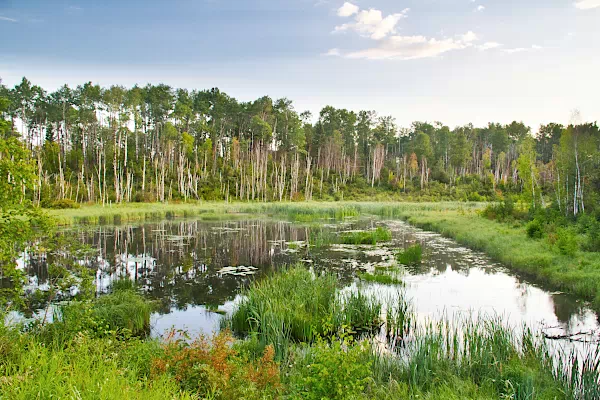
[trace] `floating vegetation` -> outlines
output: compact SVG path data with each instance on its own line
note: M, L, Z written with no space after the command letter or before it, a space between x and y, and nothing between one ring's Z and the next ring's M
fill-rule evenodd
M422 247L420 244L416 244L405 249L399 252L396 257L398 261L402 264L407 265L416 265L421 263L422 259Z
M397 277L393 275L388 273L377 272L373 273L365 272L363 273L359 273L358 277L362 281L382 284L387 285L392 285L403 284L402 280Z
M374 245L380 242L390 241L392 237L391 232L388 228L382 227L378 227L374 230L369 231L365 231L347 232L342 234L341 239L341 243L346 244L351 244L355 245L366 244Z
M251 275L256 274L257 268L252 266L228 266L224 267L217 271L218 274L224 275L243 276Z

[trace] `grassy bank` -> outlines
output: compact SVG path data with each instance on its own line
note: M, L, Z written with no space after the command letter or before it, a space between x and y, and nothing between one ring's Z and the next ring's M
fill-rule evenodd
M352 202L336 202L256 203L238 202L229 203L219 202L189 202L187 203L132 203L109 205L84 205L78 208L57 210L49 209L48 213L57 220L60 225L70 225L78 223L98 223L102 224L128 222L147 221L169 218L186 217L197 217L209 219L235 218L238 214L255 214L281 216L297 222L309 222L328 218L340 219L357 216L361 213L380 213L389 208L393 208L400 204L408 210L427 210L464 209L481 208L481 203L442 202L438 203Z
M437 232L473 249L479 250L508 267L527 276L533 280L550 286L555 289L562 290L592 301L595 309L600 309L600 254L596 252L577 251L574 255L562 255L559 250L548 243L528 237L524 226L501 223L483 218L474 210L410 210L399 208L393 215L406 219L410 223L421 228Z

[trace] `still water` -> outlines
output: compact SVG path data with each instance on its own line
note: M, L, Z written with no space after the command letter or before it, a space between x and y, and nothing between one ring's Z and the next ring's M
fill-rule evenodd
M599 325L598 315L584 302L564 293L553 292L514 274L482 254L468 249L437 234L420 230L402 222L368 217L340 222L327 221L311 226L276 220L255 219L211 222L195 220L174 220L136 225L79 227L66 231L97 250L94 256L82 261L95 270L97 292L108 291L112 281L125 277L136 281L160 307L152 317L152 336L159 336L172 328L187 330L190 334L209 333L218 329L221 313L232 310L239 290L261 276L289 264L303 263L318 271L326 270L334 272L344 285L353 285L360 271L395 265L394 252L419 242L424 248L423 263L417 268L401 268L405 294L411 299L419 321L457 315L499 316L517 328L526 324L549 335L571 335L574 340L593 341L598 339ZM333 245L326 247L307 246L307 240L320 232L337 234L342 231L373 228L382 225L391 229L393 237L391 242L373 246ZM31 285L44 285L46 276L44 264L25 262ZM399 289L374 283L369 289L384 296Z

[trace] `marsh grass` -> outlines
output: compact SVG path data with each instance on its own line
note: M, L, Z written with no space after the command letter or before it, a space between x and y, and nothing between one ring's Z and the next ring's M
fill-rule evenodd
M374 273L370 273L366 272L358 274L359 279L364 282L377 283L385 285L399 285L403 283L401 279L396 276L392 274L381 271L376 270Z
M396 259L402 264L409 266L420 264L422 260L422 247L420 244L416 244L398 252L396 255Z
M222 320L222 328L230 328L237 334L255 336L263 346L273 344L278 358L284 357L290 344L296 342L313 343L317 337L324 337L335 333L344 326L350 329L361 331L378 328L381 324L381 304L374 297L365 295L359 291L340 294L336 277L330 274L315 276L308 270L300 266L296 266L253 283L247 290L241 293L242 299L230 317Z
M381 242L385 242L390 241L392 237L390 229L381 226L373 230L365 231L347 232L342 234L340 241L343 244L359 245L364 244L374 245Z
M93 337L100 337L116 335L127 337L133 336L142 337L146 336L150 330L150 316L153 309L153 304L145 299L134 290L124 284L122 289L115 290L110 294L102 296L92 301L74 301L56 305L52 323L46 323L38 321L34 321L29 329L41 342L55 345L60 347L72 340L77 335L83 332Z
M526 328L516 331L509 328L499 319L466 319L434 321L414 332L403 357L373 351L373 378L382 387L393 388L407 392L411 397L436 398L442 393L451 398L554 399L597 399L599 376L597 350L596 356L588 357L583 361L572 355L554 362L543 340ZM472 397L471 393L479 395Z

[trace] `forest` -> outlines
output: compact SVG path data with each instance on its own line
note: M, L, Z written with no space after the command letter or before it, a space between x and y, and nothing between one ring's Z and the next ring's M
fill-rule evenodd
M441 122L415 122L408 128L397 127L393 117L377 115L375 111L351 111L326 105L317 116L296 110L291 100L285 98L276 100L266 96L250 102L241 102L217 89L201 90L175 89L163 84L131 87L113 86L104 88L89 82L74 88L65 85L52 93L24 79L12 88L0 87L3 123L3 149L7 148L10 138L21 136L35 167L33 184L29 189L14 176L8 180L22 187L20 201L31 200L34 204L49 207L76 207L78 203L109 204L131 202L214 200L274 201L392 199L485 201L500 200L506 195L516 195L532 208L554 204L564 216L574 216L594 209L600 188L600 132L597 123L583 123L576 111L569 126L551 123L539 127L535 136L531 128L515 121L509 124L491 123L483 127L468 125L450 128ZM9 157L11 151L1 150L0 158Z

